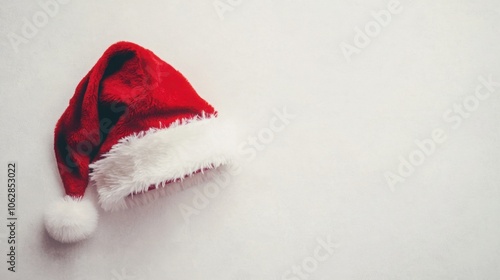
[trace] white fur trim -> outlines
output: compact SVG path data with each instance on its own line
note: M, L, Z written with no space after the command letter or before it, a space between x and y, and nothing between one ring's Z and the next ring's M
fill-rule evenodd
M236 155L236 142L234 138L234 126L214 116L204 117L194 119L178 121L165 128L153 129L123 138L101 159L90 165L92 169L90 176L91 184L96 186L99 197L99 202L104 210L117 210L126 208L138 202L143 203L162 195L162 191L147 190L153 184L157 190L177 184L183 188L204 180L202 174L194 174L202 169L202 173L216 173L216 169L223 165L229 164ZM168 184L164 183L169 181L175 181Z
M65 196L62 200L59 200L51 204L45 213L45 227L50 236L56 240L64 243L68 243L80 241L89 237L95 230L97 226L98 217L98 213L94 205L91 201L84 199L73 198L69 196Z

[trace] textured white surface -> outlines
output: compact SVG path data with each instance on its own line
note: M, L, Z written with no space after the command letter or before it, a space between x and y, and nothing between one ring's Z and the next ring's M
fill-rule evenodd
M2 1L0 8L0 117L1 139L0 152L5 171L0 171L0 241L0 279L148 279L372 279L500 279L500 241L500 145L500 86L475 107L473 95L483 76L500 82L500 1L401 1L402 11L393 15L387 25L348 61L339 47L341 43L352 44L358 28L372 27L373 13L386 8L389 1L270 1L220 0L235 5L220 17L211 1L125 1L67 1L45 21L38 1ZM107 47L118 40L129 40L150 49L182 72L202 96L223 113L243 123L242 150L247 160L223 181L173 194L147 206L114 213L102 213L95 237L78 245L61 245L51 240L44 231L42 213L49 203L61 197L63 193L52 150L53 129L80 79L87 73ZM6 182L8 160L18 162L18 265L16 274L7 271ZM398 173L399 157L408 158L424 161L391 191L383 173ZM415 141L430 138L437 128L443 135L430 155L419 159ZM14 33L22 37L23 27L36 16L40 27L14 49L8 38ZM452 111L465 100L475 110L461 117Z

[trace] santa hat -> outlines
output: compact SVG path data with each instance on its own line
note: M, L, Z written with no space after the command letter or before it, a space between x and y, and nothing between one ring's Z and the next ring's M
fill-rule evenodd
M55 130L55 153L59 171L66 194L64 198L50 205L45 214L45 226L50 236L61 242L75 242L89 237L96 230L98 213L94 203L84 196L87 186L96 187L99 203L105 211L123 209L135 204L147 202L165 193L165 189L175 184L186 185L199 183L220 171L223 166L231 162L235 153L235 141L231 140L232 126L222 121L213 107L199 96L182 74L148 50L130 42L119 42L108 48L96 64L78 85L68 107L58 121Z

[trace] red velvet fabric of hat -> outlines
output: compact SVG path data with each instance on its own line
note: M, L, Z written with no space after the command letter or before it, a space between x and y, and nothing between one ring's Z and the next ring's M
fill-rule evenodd
M97 189L99 203L104 210L119 210L135 204L147 202L160 195L172 184L195 184L205 180L210 173L231 162L236 150L231 137L232 127L218 117L214 108L199 96L184 76L149 50L129 42L120 42L109 47L95 65L77 86L75 93L56 125L54 139L54 146L57 164L66 195L64 199L50 205L45 216L45 224L48 232L53 238L62 242L75 242L89 237L97 226L97 212L92 202L83 198L87 187L91 186Z

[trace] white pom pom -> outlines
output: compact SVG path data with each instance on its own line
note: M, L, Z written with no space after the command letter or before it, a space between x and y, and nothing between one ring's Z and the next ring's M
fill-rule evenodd
M58 201L50 205L45 214L45 227L50 236L56 240L65 243L69 243L83 240L89 237L95 230L97 226L98 217L98 213L93 203L88 200L82 200L78 198L73 198L69 196L65 196L63 200Z

